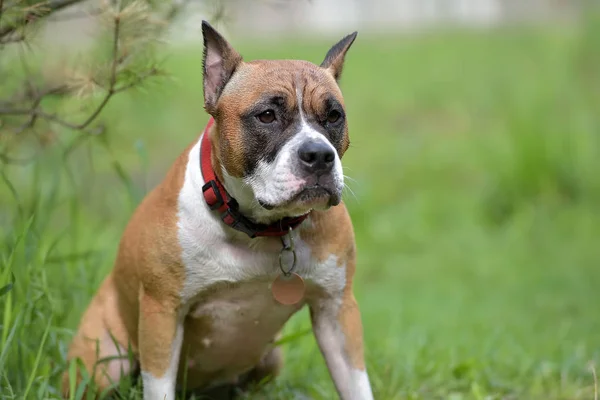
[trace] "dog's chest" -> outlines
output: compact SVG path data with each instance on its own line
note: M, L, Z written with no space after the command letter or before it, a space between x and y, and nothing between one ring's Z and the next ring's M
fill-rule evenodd
M207 293L192 304L185 320L183 354L188 361L186 367L219 380L233 378L256 365L273 344L277 334L291 315L303 306L302 302L292 306L285 306L277 303L272 297L266 281L258 281L227 287L220 287Z
M232 379L256 365L269 349L278 333L290 317L304 305L304 301L292 306L279 304L274 298L271 291L271 284L280 272L277 253L265 253L224 243L210 243L187 253L186 280L182 297L189 310L185 319L183 351L182 356L187 359L188 372L200 381L225 381ZM310 273L313 269L310 254L301 246L297 252L297 271L305 276L308 287L314 285Z

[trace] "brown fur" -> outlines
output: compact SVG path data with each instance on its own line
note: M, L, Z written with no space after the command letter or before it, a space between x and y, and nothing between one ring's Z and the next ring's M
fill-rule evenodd
M281 355L279 349L272 348L272 343L279 337L279 333L263 329L255 330L250 326L235 327L228 333L229 337L238 336L231 346L224 348L220 345L223 333L214 330L215 323L209 315L195 314L195 307L193 307L184 324L184 338L178 372L178 382L183 383L190 389L201 387L216 380L225 380L232 384L242 384L239 371L248 371L249 378L260 376L277 375L282 364ZM228 299L231 294L230 288L222 286L206 295L213 301L217 299ZM200 307L209 299L199 299L198 303ZM267 344L267 350L263 352L256 352L261 349ZM248 291L256 291L258 286L252 286ZM255 324L250 318L248 324ZM271 325L265 324L266 328Z
M310 246L313 255L318 261L323 262L332 254L337 255L339 267L346 265L346 284L343 295L342 304L337 317L345 337L345 349L350 359L352 366L361 370L365 369L363 350L362 327L360 312L353 291L353 281L356 265L356 251L352 223L345 205L342 203L325 211L312 211L311 216L311 227L300 230L301 238Z
M352 367L365 371L363 336L363 330L359 307L354 296L352 284L355 271L356 260L355 259L355 252L354 247L349 252L346 265L346 285L343 296L343 301L337 317L345 337L345 350L350 360Z
M314 211L311 213L310 226L302 229L300 232L301 239L306 242L312 250L313 257L320 262L325 261L332 253L338 256L338 265L341 265L349 261L349 254L354 244L354 239L352 223L344 203L324 211Z

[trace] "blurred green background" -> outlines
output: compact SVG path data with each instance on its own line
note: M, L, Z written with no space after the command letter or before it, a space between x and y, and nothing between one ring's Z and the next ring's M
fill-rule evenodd
M341 84L346 103L352 144L343 161L349 179L345 199L355 226L359 256L356 290L365 328L367 364L376 399L594 399L593 366L600 361L600 179L600 24L592 16L577 24L504 27L490 30L438 29L417 35L361 34L348 54ZM106 134L86 137L55 127L49 132L46 147L27 166L0 164L0 287L15 279L13 290L0 296L0 398L56 398L67 346L84 308L111 266L121 233L135 206L152 186L161 180L173 160L201 131L208 118L203 108L200 44L163 48L170 78L113 99L101 117L107 125ZM273 384L248 396L255 399L335 398L334 389L312 335L307 310L294 317L284 331L294 339L283 344L287 364L282 376ZM227 38L247 58L300 58L319 63L334 41L323 39L250 40L238 35ZM142 398L139 386L124 384L123 398ZM34 151L23 145L23 157Z

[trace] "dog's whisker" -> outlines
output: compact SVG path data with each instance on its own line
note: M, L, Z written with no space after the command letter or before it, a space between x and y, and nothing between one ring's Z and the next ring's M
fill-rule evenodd
M358 182L355 178L351 178L353 177L347 175L343 175L344 179L346 179L358 184Z
M354 198L359 204L360 202L360 201L356 194L349 186L345 184L344 187L344 189L348 191Z

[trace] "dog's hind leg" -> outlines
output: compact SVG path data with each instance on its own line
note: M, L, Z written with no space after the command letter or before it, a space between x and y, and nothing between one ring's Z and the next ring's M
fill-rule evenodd
M282 351L280 347L274 347L265 353L257 365L252 369L239 378L240 380L237 386L239 390L244 391L251 390L257 386L275 379L280 373L284 364ZM279 339L281 335L278 334L274 341Z
M68 362L78 359L82 362L87 374L92 377L97 394L101 393L113 384L118 383L122 376L130 374L135 369L135 362L131 358L128 349L129 337L121 318L117 307L118 301L116 289L111 274L104 281L83 315L78 330L71 343L67 357ZM63 373L62 384L63 396L68 397L72 384L68 369ZM73 386L77 388L83 378L82 373L79 369Z
M258 364L250 371L248 373L245 380L247 384L257 384L276 378L279 374L283 366L283 359L281 347L275 347L265 354Z

